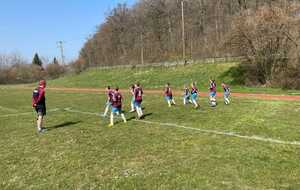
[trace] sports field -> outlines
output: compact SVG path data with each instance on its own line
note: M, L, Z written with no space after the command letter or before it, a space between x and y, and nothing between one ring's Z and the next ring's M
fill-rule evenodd
M0 189L154 189L300 189L300 183L300 117L300 101L281 101L259 100L252 98L233 98L232 105L226 106L220 101L217 108L208 107L207 97L200 97L200 110L195 110L191 106L183 107L180 98L176 96L179 106L169 108L161 95L145 95L144 103L146 118L141 121L135 120L135 113L125 113L129 120L128 124L118 123L112 128L107 127L109 120L100 116L105 102L105 94L81 92L74 93L50 90L47 93L48 114L46 120L46 127L50 130L43 134L38 135L36 131L34 114L31 107L31 90L25 90L8 87L1 87L0 101ZM129 110L130 97L128 91L122 91L125 96L125 110Z

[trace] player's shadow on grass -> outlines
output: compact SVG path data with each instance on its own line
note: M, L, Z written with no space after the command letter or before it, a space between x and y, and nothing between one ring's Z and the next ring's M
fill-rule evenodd
M153 114L154 113L146 113L148 114L143 114L145 115L141 118L144 119L149 116ZM138 119L134 116L133 116L129 118L127 118L127 121L132 121L130 120Z
M75 125L82 122L83 121L78 121L74 122L65 122L61 124L55 125L54 126L47 128L50 130L62 128L67 127L71 127L69 126Z

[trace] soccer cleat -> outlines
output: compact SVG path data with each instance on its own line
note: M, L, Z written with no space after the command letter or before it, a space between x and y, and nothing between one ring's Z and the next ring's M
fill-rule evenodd
M113 127L114 125L113 124L109 124L108 127Z
M132 113L136 111L137 110L131 110L128 112Z
M39 133L43 133L49 130L45 129L47 128L42 128L38 130Z

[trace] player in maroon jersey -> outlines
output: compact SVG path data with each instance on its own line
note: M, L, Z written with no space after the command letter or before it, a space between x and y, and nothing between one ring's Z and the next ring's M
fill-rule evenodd
M165 94L165 99L167 102L170 108L172 105L176 105L175 100L174 100L172 91L170 85L170 83L168 83L165 85L164 96Z
M45 80L41 80L39 83L39 87L34 90L33 92L32 101L32 105L37 113L37 128L39 133L41 133L47 131L47 129L43 127L43 121L46 114L46 101L45 94L46 82Z
M138 115L138 117L140 120L143 116L143 112L142 109L141 104L143 100L143 91L139 83L138 82L135 86L134 93L134 106L136 111Z
M112 109L110 117L110 122L109 127L112 127L114 124L114 114L121 115L122 119L123 119L124 123L127 123L127 121L123 112L122 111L122 98L123 100L121 93L119 92L119 88L117 87L112 93Z

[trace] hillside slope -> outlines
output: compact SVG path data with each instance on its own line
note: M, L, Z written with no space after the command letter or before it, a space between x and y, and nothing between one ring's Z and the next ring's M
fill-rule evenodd
M117 86L121 88L128 88L132 84L136 82L140 82L145 88L157 89L158 88L163 88L165 83L170 82L174 88L182 88L183 85L191 83L192 81L196 81L200 89L206 89L207 87L209 78L215 78L219 83L222 81L228 82L230 83L233 79L229 76L224 75L230 68L235 67L238 63L221 63L219 64L198 64L185 66L165 67L157 67L135 68L102 69L96 68L90 69L84 72L79 75L69 75L65 77L52 81L51 80L49 84L52 86L61 87L86 87L103 88L108 85Z

